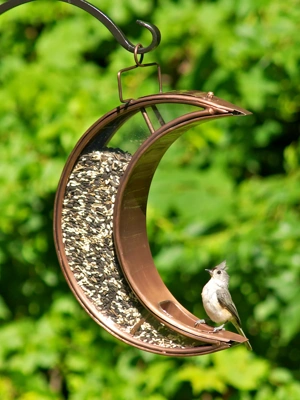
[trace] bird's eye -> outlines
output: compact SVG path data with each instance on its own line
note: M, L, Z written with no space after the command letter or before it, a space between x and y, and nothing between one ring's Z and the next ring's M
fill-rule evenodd
M217 270L217 274L221 274L221 273L220 269L218 272Z

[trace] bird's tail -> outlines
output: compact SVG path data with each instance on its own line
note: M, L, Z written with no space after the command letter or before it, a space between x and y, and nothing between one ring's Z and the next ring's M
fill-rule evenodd
M239 334L240 334L246 338L246 336L244 332L237 322L236 321L232 321L232 322ZM249 341L248 339L248 341L244 343L248 350L252 351L252 347Z

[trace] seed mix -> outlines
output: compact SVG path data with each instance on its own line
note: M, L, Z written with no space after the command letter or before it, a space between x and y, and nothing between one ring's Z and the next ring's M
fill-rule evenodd
M115 252L113 240L113 212L115 199L121 178L132 156L128 153L118 149L104 148L99 151L90 149L81 154L69 178L67 185L63 203L62 216L62 223L63 241L69 266L78 284L83 290L87 297L105 317L110 319L119 326L120 330L131 333L137 339L147 343L168 348L185 348L199 346L199 342L195 342L171 330L151 316L145 317L145 310L127 283L118 262Z

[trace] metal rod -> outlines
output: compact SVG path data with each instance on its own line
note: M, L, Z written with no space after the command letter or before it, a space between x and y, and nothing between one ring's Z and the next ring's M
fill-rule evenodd
M146 110L144 107L141 107L141 112L147 125L149 129L151 134L152 134L156 131L155 130L153 126Z
M129 41L121 30L110 18L97 8L91 4L83 0L58 0L78 7L89 13L97 19L108 29L123 48L132 53L134 53L136 46ZM150 45L146 47L139 46L137 53L140 54L144 54L149 52L156 48L159 44L161 39L161 35L159 29L154 25L150 23L139 20L137 20L136 23L148 29L152 35L152 41ZM11 9L23 4L39 0L9 0L4 3L0 5L0 15Z
M156 105L154 105L151 107L153 111L161 126L165 125L165 122L163 118Z

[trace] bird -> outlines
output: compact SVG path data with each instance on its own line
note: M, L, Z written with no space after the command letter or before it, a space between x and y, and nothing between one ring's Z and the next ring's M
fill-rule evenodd
M211 320L216 323L221 323L222 325L214 328L212 332L217 332L224 329L225 322L231 322L239 333L243 336L246 337L246 336L242 329L239 314L228 289L230 278L226 270L227 268L226 261L224 261L212 269L205 269L210 274L211 278L203 288L202 293L202 298L204 309ZM195 327L199 326L199 324L205 323L205 320L196 320ZM253 350L248 340L245 344L248 349Z

